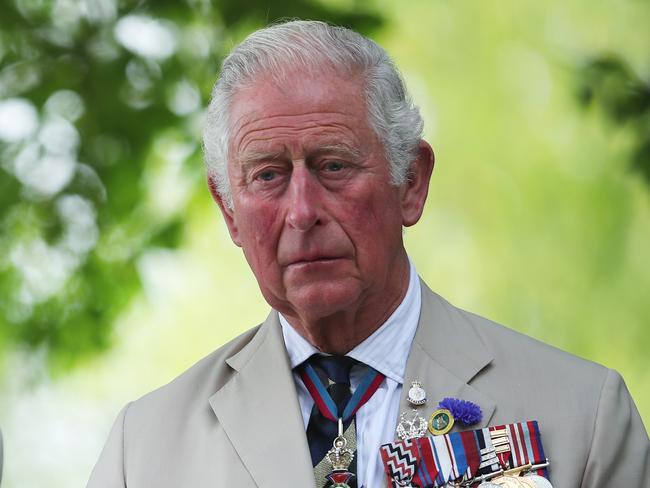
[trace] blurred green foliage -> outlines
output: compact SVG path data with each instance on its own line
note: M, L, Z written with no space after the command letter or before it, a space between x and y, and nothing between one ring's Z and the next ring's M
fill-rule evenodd
M110 346L112 323L140 288L137 266L138 258L150 247L177 247L183 235L185 211L197 186L203 186L200 140L201 119L223 55L248 31L276 19L291 16L322 19L366 32L381 25L382 17L355 4L333 7L311 0L274 1L248 0L199 1L87 0L82 2L55 0L1 0L0 5L0 311L0 350L12 347L43 351L53 369L65 369Z
M605 115L616 125L629 127L634 133L634 139L631 161L632 169L640 172L649 186L650 184L650 80L642 80L623 58L615 54L599 55L596 59L588 61L580 71L580 85L578 95L581 102L586 106L596 102L602 107Z

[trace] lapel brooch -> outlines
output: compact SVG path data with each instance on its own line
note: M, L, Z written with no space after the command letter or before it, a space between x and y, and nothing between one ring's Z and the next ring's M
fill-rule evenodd
M428 424L428 429L431 434L436 435L443 435L449 432L452 428L456 421L461 425L468 426L475 424L481 421L482 417L482 412L479 406L470 401L449 397L447 397L438 403L438 408L431 414Z
M407 400L412 406L412 411L411 418L407 418L407 412L401 412L396 431L397 437L402 440L412 439L422 437L427 433L427 420L419 414L417 408L423 405L427 402L426 392L419 380L411 381L411 385L408 391Z

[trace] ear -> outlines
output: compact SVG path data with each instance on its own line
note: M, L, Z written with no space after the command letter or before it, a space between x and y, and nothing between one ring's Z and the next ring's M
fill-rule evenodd
M241 247L241 242L239 239L238 227L236 221L234 209L228 207L219 193L215 182L212 176L208 176L208 187L213 198L218 205L230 234L232 241L239 247Z
M418 222L422 214L428 193L429 185L434 165L435 158L433 150L429 144L425 141L421 140L418 147L418 154L416 158L410 166L407 180L402 186L402 194L401 198L402 212L402 222L405 227L411 226Z

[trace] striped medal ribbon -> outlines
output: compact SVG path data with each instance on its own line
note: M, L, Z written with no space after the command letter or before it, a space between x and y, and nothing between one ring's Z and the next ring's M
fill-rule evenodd
M464 447L466 460L467 464L466 477L471 478L473 473L476 473L481 462L481 455L476 437L475 431L465 431L459 433Z
M476 472L481 460L481 456L474 431L457 432L439 436L431 436L397 441L381 446L380 453L385 470L392 487L414 486L423 487L438 487L443 486L451 480L461 478L468 472Z
M430 436L417 439L417 443L420 460L420 469L417 475L421 486L443 486L451 480L462 478L467 472L470 465L475 471L479 464L479 452L476 445L473 432L458 432L437 436Z
M542 446L538 423L537 421L526 421L516 423L503 425L498 427L507 431L511 452L510 461L511 467L515 468L527 465L527 464L536 465L544 464L546 460L544 451ZM548 473L547 468L541 468L536 471L536 475L548 478Z
M406 439L383 445L380 448L380 455L383 462L385 471L390 483L391 488L410 488L412 485L418 487L423 485L418 479L414 479L417 469L418 450L416 444L415 439Z
M475 437L479 451L480 457L480 463L477 469L474 473L471 473L472 476L490 474L501 469L491 438L489 428L482 428L474 431Z
M533 469L528 475L540 486L548 487L548 465L542 445L538 422L533 420L461 432L454 432L443 435L423 437L406 441L400 440L381 446L380 451L386 473L393 487L406 486L405 481L421 488L434 488L443 486L451 481L472 480L489 479L506 469L514 468ZM482 486L492 486L486 480Z
M509 469L513 467L510 462L511 452L512 454L511 445L511 439L509 430L507 425L501 425L499 426L492 426L488 428L490 438L500 465L502 469Z
M344 422L353 417L358 410L369 400L379 387L385 376L377 371L372 369L364 376L345 407L342 413L339 413L335 403L312 366L308 364L304 364L299 370L299 373L303 382L313 399L317 407L323 416L336 423L340 419Z

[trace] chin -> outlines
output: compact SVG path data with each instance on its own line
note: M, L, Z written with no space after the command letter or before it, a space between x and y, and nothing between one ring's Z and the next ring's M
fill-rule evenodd
M353 287L346 283L325 283L319 282L312 285L303 286L296 290L287 290L287 301L291 304L293 309L300 315L313 317L314 319L327 317L348 309L358 302L361 291L356 283Z

